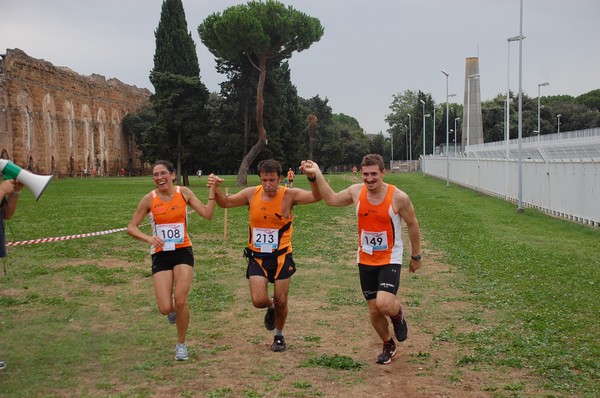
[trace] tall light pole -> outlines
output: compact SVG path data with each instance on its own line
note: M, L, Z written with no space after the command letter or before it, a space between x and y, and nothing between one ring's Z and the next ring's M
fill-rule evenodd
M449 104L448 85L449 75L446 71L442 70L441 71L446 77L446 145L445 149L447 164L447 174L446 183L448 187L449 185L449 157L448 153L449 137Z
M409 163L409 171L412 171L412 116L409 112L408 114L409 120L409 158L410 156Z
M509 157L509 151L510 131L509 127L510 123L509 119L510 111L510 43L515 41L519 41L525 38L524 36L520 35L518 36L511 37L507 39L508 47L508 54L507 83L506 106L505 138L506 144L506 156L507 162Z
M471 107L470 98L471 84L471 79L477 79L481 76L478 74L472 74L468 76L467 87L468 85L467 102L467 128L466 135L467 133L466 141L466 145L465 152L468 147L469 147L470 143L470 113Z
M391 164L390 169L393 174L393 169L394 153L393 136L393 130L394 132L393 128L390 132L391 142Z
M454 134L455 132L454 139L454 153L456 157L457 151L456 152L457 147L457 121L461 119L459 118L455 118L454 123Z
M505 147L506 151L505 162L505 184L506 198L508 198L509 184L509 169L510 147L510 101L511 103L510 94L510 44L515 41L519 41L525 38L523 35L513 36L514 37L507 38L508 53L507 82L506 106L505 137Z
M435 122L436 120L435 115L436 107L435 104L433 108L432 127L432 154L435 154Z
M425 114L426 119L427 118L430 118L431 116L431 114L427 113L429 114ZM425 150L424 153L426 152ZM433 155L433 152L432 153Z
M406 155L405 159L408 163L408 156L409 158L408 149L408 127L407 125L403 125L403 126L405 129L405 145Z
M420 100L423 110L423 126L422 130L423 142L423 158L421 162L421 165L422 173L424 173L422 162L423 162L425 155L425 117L426 119L425 112L425 101L421 100Z
M538 140L541 139L540 110L540 87L543 86L548 86L549 82L538 83L538 92L537 121L537 128Z
M560 122L561 114L558 114L557 117L557 123L558 133L560 136Z
M517 213L523 213L524 210L523 205L523 181L522 158L523 157L522 150L522 47L523 37L522 33L523 23L523 0L520 0L520 26L519 37L520 35L519 44L519 85L518 108L519 115L518 118L518 147L519 157L518 190L518 204Z

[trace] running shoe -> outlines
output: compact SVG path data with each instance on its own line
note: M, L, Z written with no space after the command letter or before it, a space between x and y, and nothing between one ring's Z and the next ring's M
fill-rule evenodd
M188 351L186 345L183 343L179 343L176 345L175 352L175 360L179 361L183 361L188 360Z
M271 347L272 351L277 352L282 352L286 351L286 343L284 337L280 335L275 335L274 337L274 341Z
M397 338L398 342L402 342L406 340L408 336L408 327L405 319L403 315L400 320L394 320L392 317L391 319L393 326L396 338Z
M169 324L175 324L176 322L176 312L172 311L174 312L170 312L167 316L167 319Z
M0 370L4 370L6 367L6 363L2 361L0 361Z
M384 343L382 352L379 355L375 361L379 364L390 364L392 361L393 356L396 354L396 347L394 342L393 339L388 340L390 341Z
M274 330L275 328L275 308L271 307L267 309L264 319L264 324L267 330Z

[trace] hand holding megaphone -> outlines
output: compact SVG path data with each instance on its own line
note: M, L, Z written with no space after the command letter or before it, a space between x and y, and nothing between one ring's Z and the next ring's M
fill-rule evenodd
M41 196L53 176L52 175L46 176L37 175L22 169L22 168L10 161L5 159L0 159L0 173L3 173L5 179L13 179L18 180L18 182L30 189L36 200Z
M25 186L16 180L11 179L9 180L5 180L0 183L0 197L5 197L13 194L17 194L21 191L20 190Z

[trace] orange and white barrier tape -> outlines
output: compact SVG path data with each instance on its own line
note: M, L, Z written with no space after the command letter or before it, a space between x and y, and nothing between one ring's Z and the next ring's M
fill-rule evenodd
M56 237L42 238L20 241L6 242L6 246L16 246L34 244L61 241L90 237L95 236L106 235L124 231L128 229L125 227L121 228L113 229L108 230L88 233L71 235ZM194 210L188 210L187 214L191 214L195 212Z
M56 237L43 238L20 241L7 242L5 246L14 246L35 244L52 242L69 240L74 239L83 238L102 235L106 235L124 231L128 228L119 228L115 229L108 230L89 233L71 235Z

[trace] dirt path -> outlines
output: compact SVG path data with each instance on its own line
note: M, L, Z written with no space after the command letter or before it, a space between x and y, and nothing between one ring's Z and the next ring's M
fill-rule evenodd
M249 300L247 281L239 279L234 307L229 311L220 313L214 326L219 329L219 341L223 342L222 349L215 351L213 343L196 343L195 351L200 354L187 366L198 366L198 377L187 385L190 391L204 391L206 396L241 397L252 396L269 397L294 396L355 397L370 396L393 397L485 397L498 396L497 383L510 382L515 375L490 372L475 372L455 366L460 349L450 342L435 339L450 322L454 323L466 312L472 311L471 304L461 299L463 293L448 286L449 267L431 257L419 273L423 284L403 283L399 296L406 310L410 331L408 341L398 345L397 355L391 365L377 365L374 360L381 349L381 343L370 325L366 307L358 305L343 306L339 311L324 309L324 297L310 297L292 288L290 300L290 312L285 332L288 348L285 353L274 353L269 350L273 332L266 331L262 325L264 310L253 309ZM352 371L302 366L309 357L344 355L367 364L362 370ZM160 396L176 396L181 392L171 389L157 392ZM409 302L420 296L420 305L412 307Z

